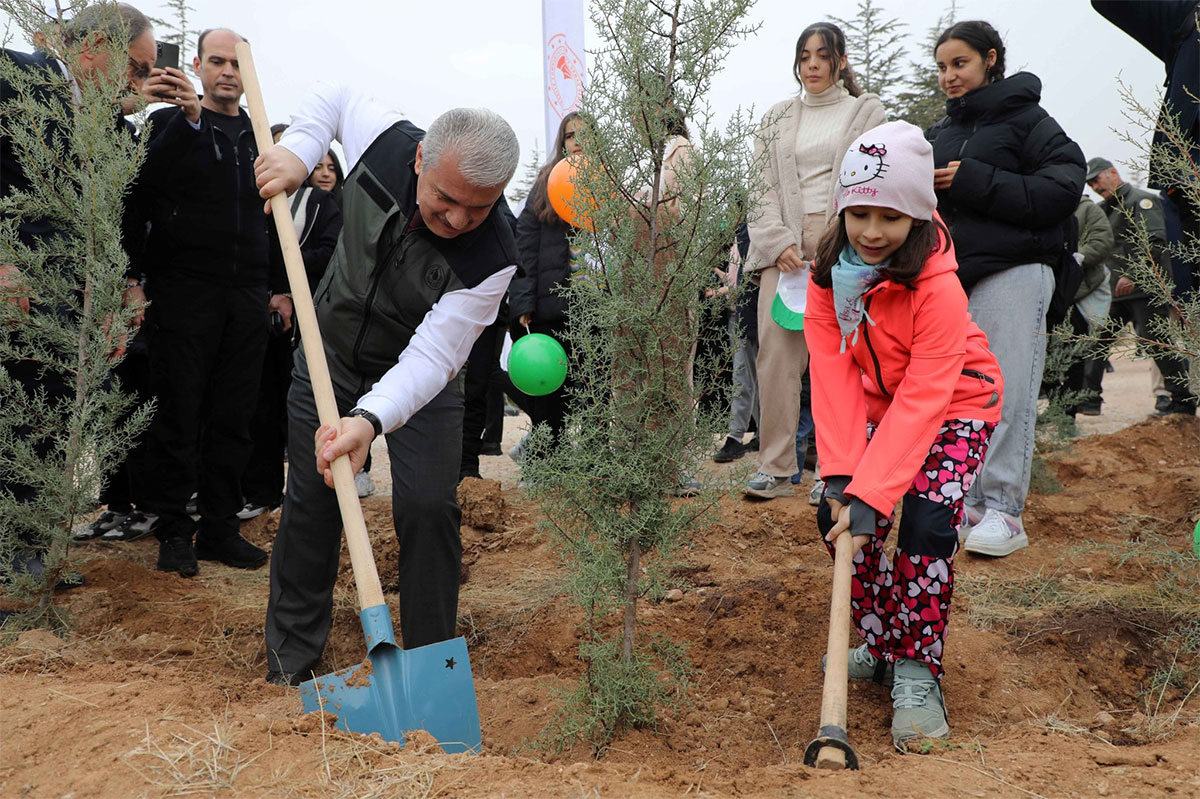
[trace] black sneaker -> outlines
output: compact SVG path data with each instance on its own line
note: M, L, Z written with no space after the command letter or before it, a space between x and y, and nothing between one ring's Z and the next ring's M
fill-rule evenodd
M240 520L245 521L256 517L273 509L270 505L251 502L247 502L243 508L236 513L236 517Z
M110 510L106 510L94 521L75 530L72 535L72 541L81 542L96 539L120 525L130 513L128 512L118 512Z
M165 538L160 541L159 555L156 567L158 571L176 572L185 577L192 577L198 574L198 564L190 535L180 535Z
M1098 401L1090 401L1081 403L1077 409L1077 413L1087 416L1098 416L1102 414L1102 409L1101 402L1097 400Z
M196 554L199 559L220 562L228 566L245 569L257 569L267 562L269 555L266 551L250 543L239 534L233 533L227 536L217 539L198 537L196 547Z
M744 457L747 451L747 447L735 438L731 437L727 437L724 442L722 447L713 455L713 461L719 463L728 463Z
M1160 395L1156 397L1155 407L1155 411L1159 413L1165 413L1171 404L1171 399L1170 395Z
M1156 416L1166 416L1175 414L1179 414L1187 416L1195 416L1197 408L1196 403L1170 400L1162 411L1156 411Z
M108 542L127 541L132 541L140 539L156 531L160 519L156 514L133 510L116 526L100 535L100 540Z

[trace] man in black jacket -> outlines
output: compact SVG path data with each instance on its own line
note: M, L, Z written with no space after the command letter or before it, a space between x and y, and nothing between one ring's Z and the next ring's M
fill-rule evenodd
M109 41L116 36L126 36L128 57L126 71L131 91L140 91L155 59L156 49L150 21L140 11L126 4L106 3L91 5L71 19L64 30L65 45L71 49L92 36ZM71 90L76 82L89 80L96 73L107 75L112 67L109 51L90 52L85 43L78 57L78 74L71 74L66 65L44 51L28 54L3 49L0 57L28 73L46 76L41 100L47 103L72 104ZM74 392L64 376L31 360L5 361L0 367L25 392L44 392L49 401L61 401ZM13 303L24 313L71 313L70 309L39 306L35 297L30 297L20 270L13 264L0 262L0 296ZM30 185L21 156L8 135L0 135L0 197L6 198ZM61 231L54 219L19 219L15 233L26 247L51 239ZM9 492L20 501L32 501L37 495L36 487L0 477L0 492ZM42 567L41 553L32 548L19 556L20 563L11 564L13 570L37 573ZM131 280L125 294L126 305L143 304L145 299L137 280ZM16 99L17 90L6 82L0 82L0 103ZM48 452L55 442L39 438L32 445L39 451ZM70 135L69 131L49 130L44 132L48 139ZM35 430L30 427L16 430L18 437L33 437ZM124 120L115 114L114 125L124 125ZM0 575L7 571L10 564L0 564ZM70 146L64 144L62 149L69 154Z
M155 70L146 85L174 107L151 115L147 156L136 194L151 223L144 255L153 330L150 377L158 403L148 437L145 493L138 504L159 516L152 529L161 544L157 568L190 577L198 572L197 557L241 568L256 568L266 563L267 553L240 537L236 514L242 507L239 480L252 447L248 427L256 402L271 312L278 311L289 329L292 310L276 246L272 245L252 171L257 152L248 115L238 105L243 91L234 47L243 37L226 29L202 32L193 66L205 92L198 98L189 80L177 69ZM186 509L192 492L198 491L199 531Z

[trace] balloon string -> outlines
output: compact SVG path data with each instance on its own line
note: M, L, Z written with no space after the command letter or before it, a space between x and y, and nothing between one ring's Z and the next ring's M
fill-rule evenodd
M523 326L525 327L527 334L531 334L531 331L527 322Z

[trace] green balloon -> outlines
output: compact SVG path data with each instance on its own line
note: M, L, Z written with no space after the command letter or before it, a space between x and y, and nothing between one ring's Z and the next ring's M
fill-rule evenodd
M512 346L508 361L509 376L515 386L523 392L532 396L543 396L554 392L563 385L567 371L567 358L565 350L557 340L545 334L533 333L519 338Z

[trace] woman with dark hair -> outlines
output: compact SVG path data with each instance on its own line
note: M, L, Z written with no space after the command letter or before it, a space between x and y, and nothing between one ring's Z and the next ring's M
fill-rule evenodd
M567 324L567 300L555 290L565 285L583 265L576 250L570 246L571 227L560 218L549 202L547 183L551 171L562 160L581 151L577 136L584 124L579 114L573 111L564 116L559 126L554 149L535 179L517 223L516 238L520 260L524 273L512 279L509 295L510 316L517 322L512 329L513 339L518 339L528 331L551 335L567 346L563 333ZM533 424L546 423L556 438L561 434L565 419L568 384L548 395L529 398L527 408Z
M985 21L964 21L951 26L939 36L934 51L941 87L947 98L947 116L925 132L933 147L939 213L951 229L958 258L958 276L968 294L970 314L987 335L1007 386L1001 421L991 439L987 462L965 498L966 551L1000 558L1028 544L1021 518L1028 489L1033 452L1037 397L1044 365L1046 311L1056 284L1051 266L1058 262L1067 239L1066 225L1073 214L1084 186L1085 161L1081 150L1040 105L1041 81L1025 71L1005 77L1005 45L996 30Z
M861 93L848 62L843 32L834 24L822 21L806 28L797 40L793 73L803 91L775 105L767 112L755 142L755 153L763 165L756 212L748 223L751 241L747 268L756 272L759 280L757 373L759 382L760 424L759 467L744 486L745 494L762 499L793 495L792 477L798 470L795 439L800 411L801 380L809 357L802 330L784 329L770 314L781 275L804 267L815 255L815 248L829 219L837 212L833 189L847 148L861 133L886 121L884 111L877 95Z

